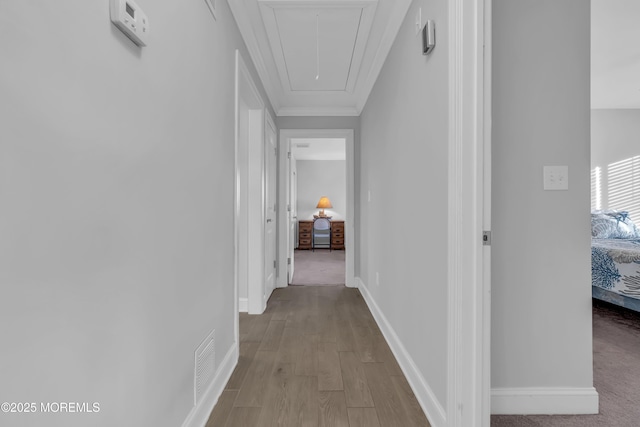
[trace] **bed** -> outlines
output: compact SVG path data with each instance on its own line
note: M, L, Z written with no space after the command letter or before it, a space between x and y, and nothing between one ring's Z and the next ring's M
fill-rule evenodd
M629 217L626 211L592 211L592 296L597 299L640 312L640 231Z

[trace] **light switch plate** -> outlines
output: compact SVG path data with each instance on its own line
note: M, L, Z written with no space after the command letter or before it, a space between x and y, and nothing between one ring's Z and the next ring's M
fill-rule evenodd
M568 190L568 166L543 166L543 186L544 190L552 190L550 191L559 190Z

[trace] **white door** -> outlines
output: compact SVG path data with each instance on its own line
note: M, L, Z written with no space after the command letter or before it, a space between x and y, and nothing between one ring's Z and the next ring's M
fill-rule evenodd
M289 229L288 260L288 284L290 284L292 280L294 272L294 251L297 245L297 210L297 181L296 160L291 156L289 160L290 180L290 185L288 190L289 206L288 225Z
M268 299L276 285L276 184L277 162L277 143L275 126L269 116L267 115L265 130L265 155L264 198L265 221L264 236L265 248L264 252L265 256L265 270L264 274L265 286L265 299Z

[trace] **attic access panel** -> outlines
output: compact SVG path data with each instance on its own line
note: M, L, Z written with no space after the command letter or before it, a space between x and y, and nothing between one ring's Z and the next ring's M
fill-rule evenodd
M267 34L283 88L287 91L300 92L336 91L351 92L355 85L375 11L376 1L367 0L341 1L293 1L259 0Z

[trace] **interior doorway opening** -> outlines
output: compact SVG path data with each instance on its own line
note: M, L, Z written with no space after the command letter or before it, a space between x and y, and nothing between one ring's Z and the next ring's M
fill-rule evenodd
M354 268L355 252L354 219L354 180L353 129L342 130L281 130L280 136L279 189L279 255L278 287L285 287L291 284L315 285L334 284L343 284L349 287L355 287ZM326 230L314 230L314 226L323 222L323 218L328 220ZM296 266L296 253L301 263ZM297 273L298 266L303 268Z
M297 222L293 243L295 249L288 267L288 285L346 285L344 226L346 218L346 138L291 138L290 175L290 195L291 215Z

